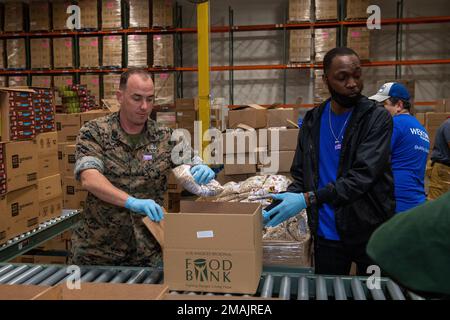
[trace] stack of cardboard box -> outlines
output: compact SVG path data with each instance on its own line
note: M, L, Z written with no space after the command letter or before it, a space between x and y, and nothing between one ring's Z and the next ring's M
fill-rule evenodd
M44 88L35 87L31 88L36 92L33 95L33 105L35 112L35 124L36 134L56 131L55 116L55 106L54 95L53 90L49 88Z
M7 64L8 69L26 69L26 61L25 38L15 38L13 39L7 39L6 42Z
M69 6L72 5L71 1L67 0L52 0L52 8L53 26L53 30L66 30L68 29L67 25L67 21L68 15L66 11Z
M118 91L120 83L120 74L107 74L103 76L103 97L106 99L116 99L116 92Z
M122 36L103 36L102 67L122 67Z
M317 21L330 20L337 20L338 18L338 1L336 0L315 0L315 18Z
M337 28L319 28L314 31L315 54L315 58L316 62L322 61L326 53L330 50L336 47L337 35Z
M150 15L149 0L129 0L129 28L148 28L150 25Z
M54 68L71 68L74 66L73 59L73 40L70 36L66 38L53 38L53 58Z
M194 123L197 119L197 107L194 99L184 98L182 99L176 99L175 107L177 127L185 129L189 131L192 138L194 134Z
M147 40L147 35L128 35L128 67L148 67L148 62L147 57L148 59Z
M50 30L50 23L49 12L50 10L48 1L30 1L29 6L29 19L30 31L43 31Z
M310 21L311 17L311 0L289 0L289 22L299 22Z
M330 95L328 89L324 83L322 78L324 73L322 69L315 69L314 72L314 104L319 104L326 100Z
M155 97L155 105L173 105L175 96L175 78L174 73L157 73L154 75Z
M80 84L85 85L95 99L96 106L100 106L100 76L98 75L87 74L85 75L81 75L80 78Z
M33 38L30 40L31 56L31 68L36 69L51 69L51 53L50 38Z
M81 37L79 40L79 48L80 68L98 68L99 64L99 56L98 37Z
M121 0L102 0L102 29L119 29L122 27L121 14Z
M152 27L169 27L173 26L173 0L152 0Z
M158 34L153 36L153 67L167 67L174 66L174 54L173 35L169 34L163 34L165 35Z
M347 0L346 6L347 10L346 15L346 19L367 19L368 16L367 9L369 6L369 0Z
M290 36L289 55L289 63L310 62L311 58L312 37L310 29L298 29L289 31Z
M24 31L24 3L17 1L9 1L4 4L4 31L9 32Z
M357 52L361 60L369 60L370 56L370 30L365 27L352 27L347 29L347 47L351 48Z
M59 88L66 86L72 85L73 83L73 76L53 76L53 86L58 89Z
M27 86L27 76L9 76L8 79L8 86L11 87L23 87Z
M98 29L98 4L97 0L77 0L79 8L80 6L81 16L81 29Z

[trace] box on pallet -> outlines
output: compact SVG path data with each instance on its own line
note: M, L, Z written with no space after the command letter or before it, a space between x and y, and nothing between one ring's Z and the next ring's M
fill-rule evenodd
M36 69L40 69L42 68L47 69L51 68L51 53L50 38L30 38L31 60L31 68Z
M101 117L107 116L111 112L108 110L97 109L99 110L94 110L86 112L80 113L80 120L81 126L85 125L87 122Z
M73 54L73 39L69 37L64 38L53 38L53 62L54 68L70 68L74 67Z
M316 62L322 61L326 53L330 50L336 47L337 35L337 28L319 28L314 30L315 55Z
M98 68L99 64L99 41L98 37L80 37L79 42L79 48L80 68ZM82 85L86 82L81 81Z
M26 61L25 38L15 38L13 39L6 39L6 45L7 63L7 67L11 69L26 69Z
M100 106L100 76L98 75L94 75L88 74L90 75L81 75L80 78L80 83L87 86L87 88L95 98L96 104L98 106Z
M78 0L77 2L81 12L81 29L98 29L98 3L97 1L87 0Z
M289 22L299 22L310 21L311 19L311 0L289 0Z
M119 29L122 27L121 14L121 0L109 0L105 1L101 1L102 5L101 11L102 13L102 29Z
M169 34L159 34L153 36L153 67L165 67L174 66L174 44L173 35Z
M34 109L32 96L33 90L25 89L1 88L0 91L0 121L2 125L1 128L1 141L29 140L34 138L36 133L35 126L35 109Z
M103 37L102 58L102 67L122 67L122 36L110 35Z
M30 31L46 31L50 30L50 23L49 12L50 10L48 1L31 1L29 4L29 19Z
M37 87L50 88L52 87L51 80L52 80L51 76L32 76L32 86Z
M236 128L239 124L243 124L251 127L255 129L262 128L266 127L267 121L267 109L259 105L255 104L250 104L246 106L241 106L237 108L230 110L228 114L228 128Z
M267 110L267 127L288 127L290 128L295 126L292 124L297 124L299 115L299 108L274 108Z
M175 100L175 77L173 73L158 73L154 75L155 97L155 105L173 105Z
M149 0L129 0L129 28L146 28L150 27L150 11Z
M116 100L116 93L119 89L120 81L120 74L107 74L103 76L103 95L105 99L112 99Z
M289 31L289 62L292 63L310 62L311 58L312 38L312 31L309 29L297 29Z
M148 67L148 62L147 57L148 59L147 39L147 35L128 35L128 67Z
M367 9L369 6L369 0L347 0L346 3L346 19L367 19L368 16Z
M352 27L347 29L347 46L357 52L361 60L369 60L370 56L370 30L365 27Z
M24 31L24 3L17 1L12 1L6 2L5 0L4 9L4 31Z
M53 26L53 30L66 30L68 29L67 24L67 20L68 16L66 10L67 12L67 8L71 5L71 1L67 0L55 0L57 1L52 1L52 8Z
M315 19L320 21L321 20L337 20L338 18L338 1L336 0L315 0Z
M152 27L168 27L173 26L173 0L152 0Z

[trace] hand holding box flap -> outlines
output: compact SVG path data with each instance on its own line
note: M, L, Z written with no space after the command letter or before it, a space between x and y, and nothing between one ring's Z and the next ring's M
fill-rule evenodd
M145 225L158 242L163 250L164 248L164 234L165 224L164 220L162 220L158 223L151 220L147 217L146 217L142 219L142 220ZM165 214L166 214L166 210L162 209L164 213Z

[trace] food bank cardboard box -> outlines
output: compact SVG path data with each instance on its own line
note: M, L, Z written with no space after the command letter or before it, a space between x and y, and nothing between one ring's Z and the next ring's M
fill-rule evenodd
M258 287L262 270L262 217L260 204L250 203L202 202L182 201L180 205L180 213L167 213L165 217L164 282L173 290L184 290L193 291L254 294Z
M50 132L37 135L36 139L38 150L38 179L45 177L57 174L59 172L58 157L58 149L57 132Z
M56 120L56 124L58 136L58 142L63 143L63 142L76 141L81 126L80 113L75 113L73 114L56 114L55 118Z
M39 218L38 215L38 189L37 184L29 187L24 188L8 193L6 197L6 209L4 214L2 211L2 219L9 220L9 234L11 238L38 227Z
M243 124L251 127L255 129L258 128L262 128L266 127L267 118L266 117L267 112L266 108L256 104L252 104L236 108L229 111L228 116L228 128L236 128L239 124Z
M5 143L5 149L7 185L7 191L9 192L23 188L37 183L38 157L38 151L36 141L22 141L18 142Z

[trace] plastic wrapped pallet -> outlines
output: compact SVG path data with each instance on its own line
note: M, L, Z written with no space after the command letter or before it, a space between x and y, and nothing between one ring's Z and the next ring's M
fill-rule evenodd
M174 105L175 83L175 78L173 73L160 73L154 75L155 97L156 97L155 101L155 105Z
M70 36L65 38L53 38L53 58L54 68L71 68L74 66L73 61L73 40Z
M319 104L326 100L329 96L330 95L328 91L328 89L323 82L322 78L323 74L323 70L319 69L315 69L317 70L314 70L314 102L315 104Z
M315 30L315 35L314 39L315 47L315 61L318 62L322 61L326 53L330 50L336 47L337 35L337 28L319 28Z
M122 67L122 36L104 36L103 39L102 63L102 66L107 67Z
M21 38L15 38L13 39L6 39L7 68L11 69L26 69L26 58L25 43L25 39Z
M27 86L27 76L9 76L8 79L8 86L11 87L19 86L22 87Z
M98 37L79 37L79 48L80 68L97 68L99 65L99 58Z
M148 63L147 59L148 55L147 46L147 35L128 35L128 67L148 67Z
M149 0L129 0L129 28L148 28L150 25L150 17Z
M78 0L78 6L80 7L81 13L81 29L98 29L98 4L97 0Z
M50 23L49 12L50 10L48 1L30 1L29 6L29 19L30 31L43 31L50 30Z
M311 1L313 0L289 0L289 21L292 22L299 22L310 21L311 13Z
M17 31L24 31L24 7L22 1L9 1L4 4L4 31L8 32Z
M152 27L169 27L173 26L173 0L152 0Z
M67 30L67 17L68 19L67 8L71 5L71 1L65 0L53 0L52 3L53 30Z
M51 69L51 57L50 38L30 38L31 64L31 68L36 69Z
M338 0L315 0L315 19L319 21L324 20L337 20L338 18Z
M80 84L88 86L86 87L95 98L96 104L98 107L100 104L100 76L98 75L81 75L80 78Z
M163 35L159 34L153 36L153 67L166 67L174 65L174 54L173 35L167 34L169 35Z
M0 39L0 69L5 69L6 67L4 57L4 49L5 41L2 39Z
M32 76L32 86L37 87L51 88L51 76Z
M347 29L347 44L346 46L352 49L357 52L361 60L370 60L370 30L365 27L352 27Z
M370 5L369 0L347 0L346 3L346 19L367 19L368 16L367 9Z
M102 0L102 29L119 29L122 27L121 16L121 0Z
M312 37L310 29L296 29L289 31L290 35L289 58L289 62L291 63L306 62L310 62L311 58L311 49Z
M116 92L118 91L120 83L120 74L108 74L103 76L103 93L104 99L116 99Z

